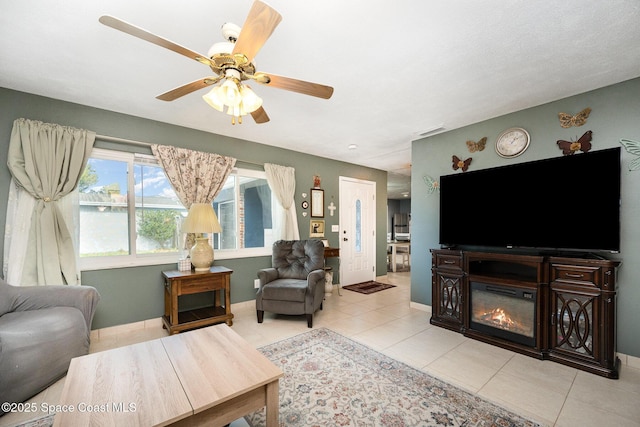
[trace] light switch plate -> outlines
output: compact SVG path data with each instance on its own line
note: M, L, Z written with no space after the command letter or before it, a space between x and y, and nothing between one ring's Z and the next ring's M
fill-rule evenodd
M332 225L331 230L333 232L339 232L339 225Z

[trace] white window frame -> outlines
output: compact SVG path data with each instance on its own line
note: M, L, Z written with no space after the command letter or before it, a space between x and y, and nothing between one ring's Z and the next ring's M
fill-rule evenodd
M143 163L157 163L154 156L144 154L98 148L94 148L90 157L126 162L128 175L127 184L127 195L130 249L130 255L95 257L80 257L79 266L81 271L85 271L177 263L178 259L187 254L185 250L162 254L136 254L136 237L134 175L134 163L141 158ZM227 249L215 249L215 260L243 258L265 256L270 256L272 252L271 245L267 247L257 248ZM238 196L240 177L248 177L266 179L266 172L257 170L234 168L231 174L236 175L234 194L237 202ZM272 193L272 215L275 220L278 216L277 209L282 209ZM238 215L236 208L236 220Z
M127 205L129 233L128 232L130 254L118 256L88 257L80 257L80 267L81 271L95 270L117 268L174 263L180 258L180 251L161 254L138 254L136 246L136 234L134 165L138 163L157 164L155 157L151 155L113 150L94 148L89 157L109 160L120 161L127 164Z
M264 256L272 256L272 248L269 244L267 247L255 248L218 249L215 249L214 255L215 259L229 259L253 257ZM236 202L239 200L240 177L246 177L260 179L267 179L265 171L254 170L248 169L234 168L231 174L236 176L234 193ZM279 204L272 191L271 196L272 215L274 223L278 215L278 209L282 209ZM237 203L236 205L236 227L239 227ZM240 234L238 228L236 231L236 239ZM239 242L236 241L236 248Z

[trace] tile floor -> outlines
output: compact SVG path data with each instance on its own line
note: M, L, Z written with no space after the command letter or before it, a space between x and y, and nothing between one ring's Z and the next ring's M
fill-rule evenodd
M340 297L335 288L315 317L314 327L327 327L408 364L499 404L515 412L550 426L640 426L640 368L622 365L620 380L610 380L549 361L542 361L466 338L461 335L429 324L429 313L410 306L410 273L390 273L387 277L378 279L398 286L369 296L343 290ZM305 318L296 316L277 316L266 312L263 324L257 325L254 304L248 302L233 305L232 309L235 316L233 329L257 347L307 331ZM93 332L91 351L95 352L167 335L157 318L125 327L108 328ZM39 406L41 402L56 403L60 396L64 378L32 399ZM34 417L23 414L9 414L0 418L0 427L9 426ZM247 426L243 420L237 420L232 426Z

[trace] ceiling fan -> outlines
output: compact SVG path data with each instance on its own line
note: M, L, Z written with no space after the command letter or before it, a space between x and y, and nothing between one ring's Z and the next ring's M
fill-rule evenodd
M265 85L325 99L329 99L333 93L333 87L263 72L257 72L253 59L283 18L277 11L262 1L256 0L253 4L242 28L232 24L223 24L222 29L223 37L228 41L213 44L207 55L201 54L112 16L106 15L100 17L99 21L105 25L165 48L209 66L216 75L199 79L158 95L157 99L171 101L198 90L225 81L217 86L202 98L211 106L221 112L227 107L227 113L232 116L232 124L242 123L242 116L250 113L257 124L270 121L262 105L262 100L242 81L249 80Z

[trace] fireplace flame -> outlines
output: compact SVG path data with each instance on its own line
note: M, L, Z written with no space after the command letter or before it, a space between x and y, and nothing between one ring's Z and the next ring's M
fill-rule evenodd
M516 322L512 320L510 316L501 308L497 308L493 310L482 314L481 316L481 320L494 326L504 329L510 330L516 327Z
M536 322L533 301L513 298L482 291L478 291L473 294L471 309L471 322L481 324L487 327L533 338L535 335ZM489 332L485 330L484 332L490 334L496 332Z

